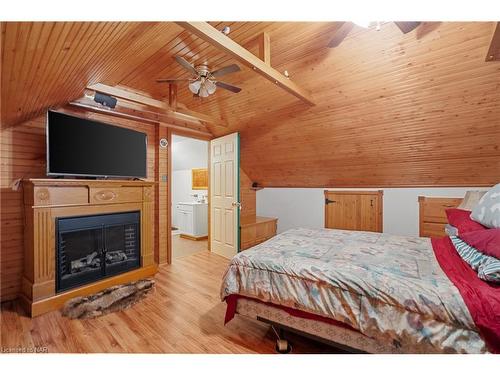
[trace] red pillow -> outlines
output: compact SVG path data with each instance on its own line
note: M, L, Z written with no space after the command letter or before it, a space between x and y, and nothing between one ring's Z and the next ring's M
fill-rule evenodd
M446 209L446 213L448 220L449 224L457 228L459 236L462 234L473 231L483 230L488 228L475 221L470 218L471 211L455 208Z
M469 245L475 248L485 254L500 259L500 228L493 228L495 229L490 229L475 231L470 232L459 235L460 238Z

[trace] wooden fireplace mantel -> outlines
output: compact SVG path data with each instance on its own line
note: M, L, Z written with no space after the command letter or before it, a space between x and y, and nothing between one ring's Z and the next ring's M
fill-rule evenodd
M153 248L154 244L153 235L154 219L153 215L154 181L62 179L30 179L23 182L25 217L25 249L21 299L30 316L36 316L59 308L70 298L94 293L110 286L150 276L157 272L157 266L154 262ZM140 235L141 267L134 270L56 294L55 218L123 212L140 211L141 222Z

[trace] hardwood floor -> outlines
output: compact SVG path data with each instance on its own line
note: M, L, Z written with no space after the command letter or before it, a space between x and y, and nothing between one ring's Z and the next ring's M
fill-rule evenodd
M182 238L178 235L172 235L172 255L173 259L177 259L192 255L199 252L207 251L208 247L208 240L202 240L196 241L188 239Z
M51 353L57 352L84 353L96 352L113 353L123 352L134 353L274 353L275 338L269 326L263 323L237 316L224 327L223 320L226 304L219 301L219 291L221 279L229 260L206 251L186 257L174 260L173 264L160 267L160 271L156 276L156 290L144 300L127 310L90 320L71 320L61 316L59 310L31 319L26 316L17 301L2 304L1 315L1 351L5 352L17 348L45 350ZM290 334L289 338L293 346L293 353L333 353L335 349L298 336Z

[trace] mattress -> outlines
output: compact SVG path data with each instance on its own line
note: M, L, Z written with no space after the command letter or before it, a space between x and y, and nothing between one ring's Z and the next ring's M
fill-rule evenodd
M380 233L323 229L292 229L235 256L227 269L221 288L222 300L233 294L322 316L345 324L391 351L404 347L404 352L441 352L480 353L488 351L458 290L441 269L435 257L430 240L426 238L398 236Z

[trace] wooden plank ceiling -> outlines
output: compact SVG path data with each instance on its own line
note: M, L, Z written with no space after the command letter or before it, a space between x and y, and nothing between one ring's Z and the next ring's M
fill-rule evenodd
M485 62L496 23L424 23L408 34L403 34L393 22L384 23L379 31L354 27L336 49L327 47L341 23L212 22L213 27L231 26L230 38L257 54L258 45L250 42L263 32L268 32L271 42L271 65L280 72L287 70L295 83L311 93L316 105L309 106L241 64L241 72L226 76L221 80L244 89L237 95L218 88L216 94L205 99L193 98L186 85L179 85L178 97L189 109L224 119L228 126L210 125L209 129L216 137L238 130L242 135L242 165L251 180L266 186L360 186L485 185L496 183L500 174L500 62ZM172 58L178 54L194 64L207 62L213 70L237 62L228 55L173 23L2 23L2 127L11 126L41 113L50 106L60 105L82 96L86 86L97 83L127 87L168 102L168 85L156 83L157 78L189 77Z

